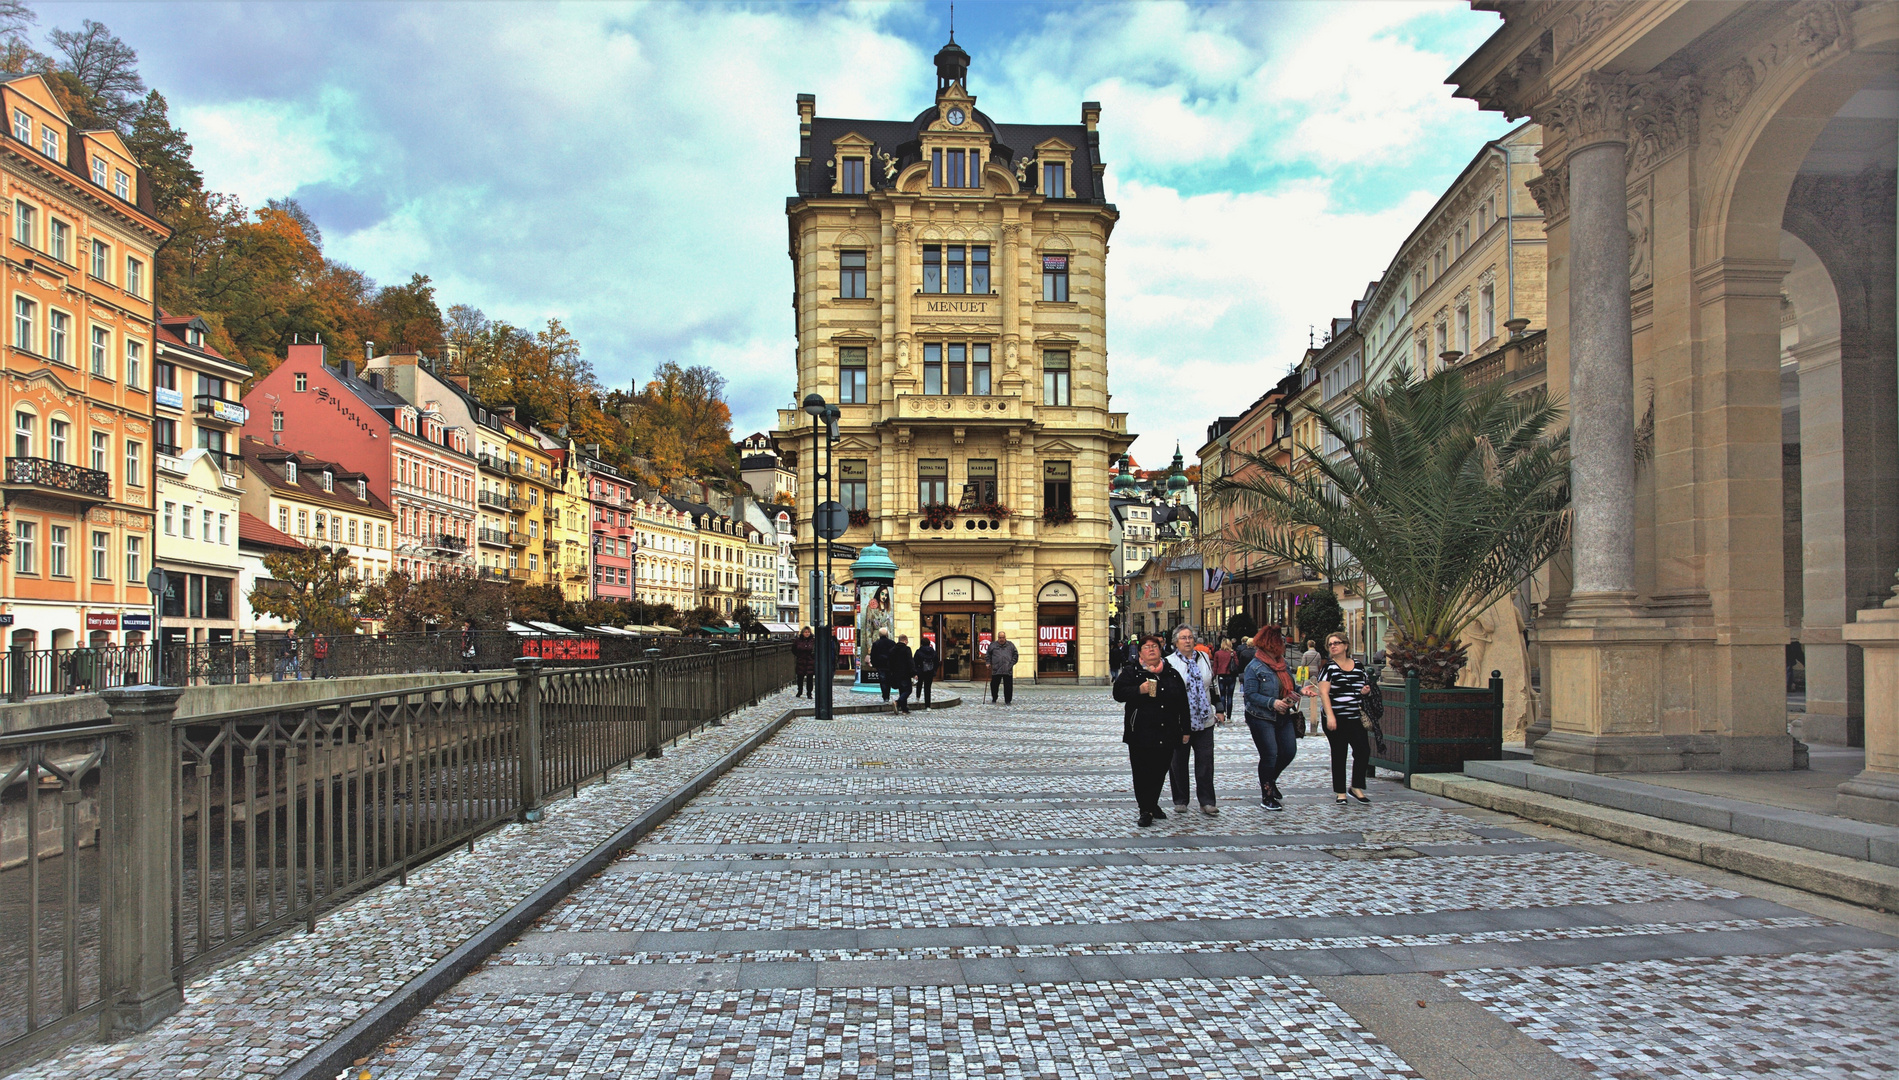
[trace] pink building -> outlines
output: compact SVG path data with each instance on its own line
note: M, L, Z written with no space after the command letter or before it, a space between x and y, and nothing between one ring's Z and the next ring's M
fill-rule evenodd
M310 452L366 474L372 490L388 503L396 517L391 569L421 578L474 570L471 552L476 524L476 468L468 431L448 424L437 402L410 403L386 385L379 371L359 378L350 360L329 366L322 344L292 344L285 362L255 384L243 400L250 413L243 433L268 444Z

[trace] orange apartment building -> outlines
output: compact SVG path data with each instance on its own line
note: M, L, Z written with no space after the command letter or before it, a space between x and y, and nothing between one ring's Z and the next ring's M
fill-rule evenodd
M143 642L150 632L151 600L144 581L153 559L152 355L154 338L153 252L170 233L154 214L147 179L116 132L78 130L61 109L42 76L0 74L0 109L7 137L0 139L0 211L6 215L4 247L6 330L0 337L0 410L7 436L0 491L12 551L0 561L0 626L9 645L35 649Z

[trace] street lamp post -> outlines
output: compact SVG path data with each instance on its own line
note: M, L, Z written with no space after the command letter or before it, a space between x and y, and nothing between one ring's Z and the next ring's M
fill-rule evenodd
M817 492L812 492L814 508L810 518L813 538L813 593L819 653L814 691L814 713L817 720L830 720L833 715L833 680L835 672L835 648L830 623L829 569L828 548L820 569L818 505ZM824 479L824 503L831 500L832 467L828 455L824 453L835 440L840 412L837 406L827 404L820 394L812 393L803 398L802 409L813 418L813 479Z

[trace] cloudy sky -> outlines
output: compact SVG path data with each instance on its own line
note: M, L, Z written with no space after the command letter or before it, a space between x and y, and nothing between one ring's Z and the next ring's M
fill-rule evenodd
M946 3L736 4L271 3L236 4L38 3L41 30L98 18L138 50L146 81L166 94L211 185L252 203L294 195L313 213L331 254L387 282L430 274L445 305L462 301L519 324L565 319L608 384L632 384L665 359L713 364L729 376L738 433L767 428L796 391L784 207L797 148L795 94L815 92L821 115L907 119L933 98L931 57L947 36ZM1099 100L1110 197L1122 213L1108 265L1111 392L1140 438L1136 458L1159 465L1179 439L1191 456L1211 418L1249 400L1296 361L1311 326L1343 314L1446 184L1505 122L1451 97L1443 79L1498 23L1461 3L965 3L957 9L957 38L973 55L971 86L986 113L1003 122L1077 122L1080 100Z

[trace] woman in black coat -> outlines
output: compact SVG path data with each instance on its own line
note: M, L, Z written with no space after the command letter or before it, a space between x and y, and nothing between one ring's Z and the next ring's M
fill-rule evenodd
M816 640L809 625L802 627L792 644L795 664L795 672L798 682L798 697L805 697L813 695L815 690L815 654Z
M1140 811L1139 825L1145 828L1166 817L1157 802L1177 747L1191 738L1187 689L1183 677L1163 659L1164 647L1160 637L1151 635L1142 640L1136 660L1123 666L1113 685L1113 698L1125 704L1124 741L1129 747L1133 784Z

